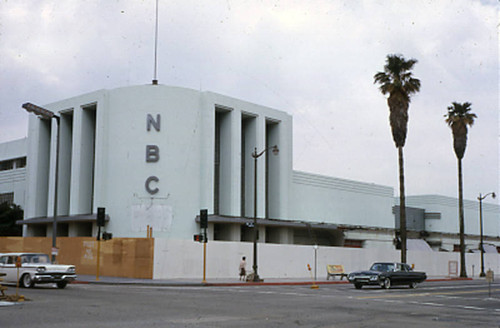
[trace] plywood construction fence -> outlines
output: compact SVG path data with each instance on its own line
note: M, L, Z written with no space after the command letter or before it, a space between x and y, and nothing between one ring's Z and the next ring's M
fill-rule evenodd
M107 241L100 240L100 267L99 272L101 276L109 276L152 279L153 275L154 243L154 239L150 238L115 238ZM58 253L57 262L63 264L72 264L76 266L77 274L91 275L96 274L97 256L97 242L95 238L89 237L57 237L57 243ZM0 253L11 252L39 252L47 254L51 254L52 244L52 237L0 237Z

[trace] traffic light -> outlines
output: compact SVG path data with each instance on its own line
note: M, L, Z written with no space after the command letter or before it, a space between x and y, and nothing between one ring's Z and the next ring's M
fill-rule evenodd
M201 229L205 229L208 228L208 213L207 209L204 209L200 210L200 227Z
M105 208L103 207L99 207L97 210L97 226L102 227L105 225Z
M193 239L195 242L206 243L208 242L208 239L205 234L201 233L203 234L195 234L193 237Z
M393 239L393 244L394 244L396 249L399 250L401 249L401 239L398 237L397 237Z
M112 233L104 232L103 232L102 236L103 240L111 240L112 238Z

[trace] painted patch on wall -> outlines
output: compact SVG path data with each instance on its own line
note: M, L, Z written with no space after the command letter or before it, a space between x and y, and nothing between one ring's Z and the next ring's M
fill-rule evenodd
M147 226L153 227L153 231L159 231L166 232L170 231L171 226L172 222L172 207L167 205L148 205L142 204L140 205L133 205L131 209L132 211L131 229L135 232L144 232L147 230Z

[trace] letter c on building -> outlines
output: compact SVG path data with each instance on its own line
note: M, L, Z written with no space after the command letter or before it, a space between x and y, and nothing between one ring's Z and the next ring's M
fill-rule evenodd
M156 194L159 190L160 189L156 187L152 189L150 186L151 182L159 182L159 178L155 176L151 176L147 178L145 184L145 188L148 193L152 195Z

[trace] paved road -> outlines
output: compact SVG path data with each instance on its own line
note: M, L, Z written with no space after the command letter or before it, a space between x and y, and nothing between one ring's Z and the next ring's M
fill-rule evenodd
M500 282L491 286L492 295L488 298L488 286L482 281L464 281L460 282L432 282L424 283L414 290L405 287L386 290L368 287L358 290L349 285L326 285L314 290L306 286L197 287L137 286L69 285L65 290L43 287L22 290L23 294L32 300L20 305L0 306L0 327L52 327L266 327L464 327L500 327Z

